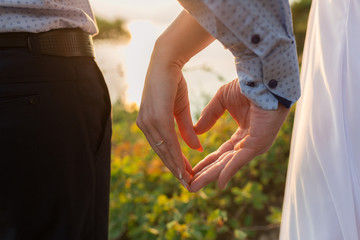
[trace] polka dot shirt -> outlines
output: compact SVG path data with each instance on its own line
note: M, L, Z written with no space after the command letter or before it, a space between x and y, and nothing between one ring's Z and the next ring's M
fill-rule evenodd
M279 102L289 108L300 96L299 71L297 57L295 40L292 27L292 20L290 8L288 0L178 0L184 7L207 31L221 42L225 47L231 51L235 58L235 62L239 81L242 93L246 96L258 106L264 109L270 110L277 109Z
M88 0L0 0L0 32L42 32L62 28L76 28L78 27L91 34L96 34L98 30L94 19L94 15Z

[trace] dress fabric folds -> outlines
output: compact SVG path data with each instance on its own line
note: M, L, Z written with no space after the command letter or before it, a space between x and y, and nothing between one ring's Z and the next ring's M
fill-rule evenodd
M308 27L302 63L301 80L302 96L297 104L284 202L280 238L282 240L360 240L360 234L360 66L360 1L354 0L313 0L308 23Z

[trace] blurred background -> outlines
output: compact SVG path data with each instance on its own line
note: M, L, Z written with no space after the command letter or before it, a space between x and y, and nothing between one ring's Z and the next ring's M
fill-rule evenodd
M91 0L100 32L94 39L96 59L107 81L113 105L113 127L110 211L110 240L121 240L203 239L210 240L255 239L266 240L278 239L282 204L293 118L294 108L270 151L252 161L240 171L224 191L218 190L215 183L194 194L187 192L163 165L135 124L146 72L153 46L157 38L182 10L181 5L175 0ZM183 71L188 83L192 115L195 122L201 111L220 86L237 77L233 57L219 42L215 42L188 62ZM236 124L226 113L209 132L199 136L205 151L201 153L190 149L181 141L183 151L193 166L209 153L215 150L232 135L236 128ZM302 52L311 0L290 1L292 6L294 26L298 49L299 63L301 64Z

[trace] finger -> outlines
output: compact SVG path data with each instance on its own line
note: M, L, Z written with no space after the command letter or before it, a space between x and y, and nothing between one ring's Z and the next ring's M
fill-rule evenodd
M240 149L233 154L233 156L230 161L229 161L221 172L219 176L218 183L218 187L222 189L225 189L227 184L230 180L239 170L241 168L252 159L256 156L255 155L253 151L248 149Z
M177 177L184 187L187 189L189 188L189 184L192 178L192 169L190 164L184 155L183 156L183 160L186 164L186 168L185 172L181 173L180 169L175 165L173 161L170 161L171 157L168 150L164 144L165 143L163 143L159 145L155 144L160 142L162 141L154 141L152 137L154 135L156 139L160 139L160 136L155 129L152 129L152 136L151 134L147 135L148 131L144 131L144 133L150 144L154 150L158 155L161 159L166 167L170 170L175 177ZM189 171L187 170L189 167L187 166L190 166Z
M191 183L190 182L194 174L193 171L192 167L190 163L187 158L186 158L184 154L183 153L183 158L185 165L186 170L185 173L184 179L187 183Z
M208 104L203 110L201 114L200 118L194 127L195 131L197 134L201 134L209 130L223 114L225 111L225 109L220 100L221 96L221 90L218 90L218 91Z
M160 135L161 138L164 142L165 147L166 145L166 149L165 149L170 156L170 159L166 159L171 162L179 169L177 174L174 175L178 177L180 176L180 174L185 177L186 168L185 161L189 161L185 158L184 160L183 156L177 136L175 129L173 118L170 119L164 119L164 122L161 123L156 126L156 129Z
M233 155L232 150L228 153L223 155L219 161L214 162L214 164L199 175L192 181L189 190L192 192L196 192L198 191L205 186L214 181L217 180L221 171L226 165Z
M199 151L203 151L203 149L197 135L194 130L193 123L191 117L189 104L180 112L175 114L175 118L177 122L180 133L182 137L186 143L190 148L195 149Z
M194 177L205 170L215 162L218 160L221 155L218 151L215 151L207 156L194 167L193 171L194 175L193 179L194 181Z
M211 163L207 165L195 174L192 180L193 181L195 181L201 174L205 172L220 161L222 161L224 157L228 155L230 153L235 152L232 150L228 150L230 151L225 152L219 156L218 157L216 160Z
M223 154L228 151L232 150L234 146L230 140L229 140L224 143L214 152L210 154L201 161L195 166L193 170L194 174L196 174L202 170L204 168L216 160Z
M185 164L184 162L188 159L183 159L178 140L176 135L175 128L174 120L172 115L167 116L163 114L160 116L164 116L161 118L157 118L156 121L144 121L142 116L139 114L137 121L137 124L144 134L150 144L154 150L159 156L164 163L169 169L173 174L175 176L180 179L180 174L185 177L186 180L191 179L191 175L185 171ZM174 145L174 147L178 152L178 156L174 158L175 153L171 146ZM159 131L159 126L161 126L160 129L168 129L165 133ZM173 137L174 135L172 142L167 135L172 133ZM163 141L162 145L156 146L156 143L161 141Z
M171 161L171 157L167 150L164 144L157 146L156 143L158 143L162 140L160 135L155 129L150 126L147 126L147 128L143 128L142 130L147 140L153 149L163 162L167 168L171 171L174 176L178 176L179 173L178 173L176 165Z
M196 180L196 178L198 178L201 174L205 172L220 161L221 156L220 156L211 163L207 165L202 169L200 170L202 171L198 171L193 177L192 181Z

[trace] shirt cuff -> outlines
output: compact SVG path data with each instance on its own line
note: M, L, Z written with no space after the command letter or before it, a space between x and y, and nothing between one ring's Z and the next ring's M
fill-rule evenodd
M284 44L279 46L275 49L266 57L262 58L253 53L245 54L242 50L240 54L237 48L228 49L235 55L240 57L235 57L236 68L241 89L243 94L251 100L256 105L263 109L270 110L277 109L279 102L288 108L293 105L300 96L299 73L297 62L297 57L295 45L294 41L290 41L289 44Z
M300 96L299 72L295 41L292 30L290 9L288 0L281 0L265 1L260 2L253 0L235 1L227 0L223 1L205 0L179 0L184 7L195 17L199 24L222 43L225 47L231 51L235 58L238 77L242 93L258 106L263 109L272 110L278 108L278 102L289 108Z

